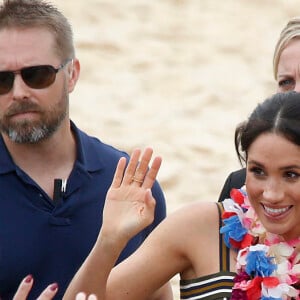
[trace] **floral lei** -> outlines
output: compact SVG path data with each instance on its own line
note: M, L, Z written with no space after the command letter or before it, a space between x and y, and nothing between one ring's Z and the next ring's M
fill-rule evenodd
M287 242L280 236L267 232L259 220L254 210L251 206L246 193L245 186L240 189L233 189L230 194L231 198L223 200L224 211L222 217L224 225L220 231L223 235L226 246L232 248L238 251L236 269L237 269L231 297L232 300L270 300L293 299L300 300L299 282L300 274L300 255L296 249L300 244L300 238Z

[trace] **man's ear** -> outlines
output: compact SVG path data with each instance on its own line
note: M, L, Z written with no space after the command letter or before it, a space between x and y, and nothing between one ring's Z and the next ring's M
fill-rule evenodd
M68 69L69 77L68 84L68 88L70 94L74 89L80 74L80 63L78 59L76 58L74 58L71 62Z

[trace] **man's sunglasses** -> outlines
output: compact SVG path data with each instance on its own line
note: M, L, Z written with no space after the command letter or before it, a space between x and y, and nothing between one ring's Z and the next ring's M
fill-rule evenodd
M68 64L73 59L68 59L57 68L50 65L42 65L26 67L19 70L11 71L0 71L0 95L8 94L13 87L15 76L15 74L20 74L25 84L31 88L36 89L42 89L48 87L53 84L56 78L56 74Z

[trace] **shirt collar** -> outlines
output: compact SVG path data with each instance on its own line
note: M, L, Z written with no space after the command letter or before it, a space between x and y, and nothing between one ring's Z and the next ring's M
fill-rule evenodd
M85 133L76 127L76 126L71 120L70 122L71 129L74 134L76 140L77 154L77 158L75 164L79 164L82 169L89 172L97 171L104 168L105 164L102 158L101 151L99 147L99 143L102 144L98 139L89 136ZM11 155L7 149L2 136L0 133L0 174L4 174L16 170L16 166L12 159Z
M77 162L87 171L91 171L91 172L100 170L100 169L104 168L105 163L102 158L101 151L99 147L99 142L102 146L102 142L97 139L97 138L89 136L85 133L76 127L76 126L71 120L71 129L75 136L77 148Z

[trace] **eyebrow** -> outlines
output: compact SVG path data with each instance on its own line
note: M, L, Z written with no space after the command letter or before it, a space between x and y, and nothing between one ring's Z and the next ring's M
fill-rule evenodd
M300 165L299 165L293 164L295 165L290 165L278 168L281 170L297 169L300 169ZM263 164L259 162L254 160L251 160L247 162L248 165L251 164L261 167L265 167L264 166Z
M291 73L284 72L286 73L278 73L277 76L277 81L278 79L287 78L294 77L294 74L290 72Z

